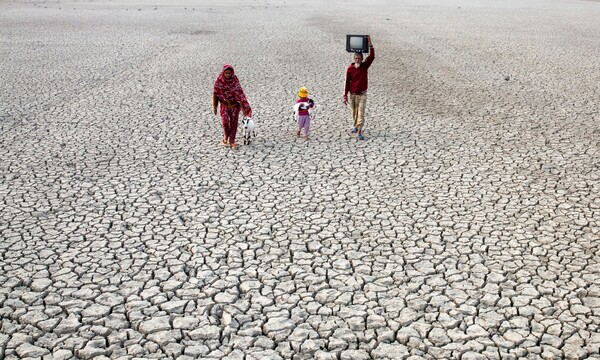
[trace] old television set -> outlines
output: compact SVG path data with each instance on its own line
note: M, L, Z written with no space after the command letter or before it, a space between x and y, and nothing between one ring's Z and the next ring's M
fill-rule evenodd
M347 52L351 52L356 53L356 52L365 53L369 53L368 36L366 35L346 35L346 48Z

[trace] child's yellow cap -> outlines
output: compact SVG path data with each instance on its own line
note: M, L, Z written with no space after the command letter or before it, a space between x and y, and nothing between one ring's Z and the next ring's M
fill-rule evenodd
M298 92L298 96L302 98L307 97L308 95L308 91L306 87L301 87Z

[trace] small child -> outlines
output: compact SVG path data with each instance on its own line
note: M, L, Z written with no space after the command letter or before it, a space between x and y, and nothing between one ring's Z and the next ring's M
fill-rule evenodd
M299 138L301 135L301 130L304 129L304 139L307 140L309 139L309 131L310 127L311 113L309 110L315 106L313 100L308 98L308 90L304 87L299 88L298 96L299 98L294 106L295 119L297 120L298 130L297 128L296 134Z

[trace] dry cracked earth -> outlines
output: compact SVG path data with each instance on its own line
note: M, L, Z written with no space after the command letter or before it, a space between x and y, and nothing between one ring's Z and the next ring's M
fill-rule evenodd
M0 359L155 359L573 359L600 358L600 90L600 3L596 1L538 0L315 1L263 0L155 2L115 1L2 1L0 12ZM258 133L255 143L235 151L220 146L221 128L211 109L212 84L224 63L233 64L254 110ZM344 72L352 57L345 50L345 34L372 34L377 56L371 70L365 141L358 142L350 133L350 112L341 102ZM295 138L291 109L299 86L306 86L317 104L310 141Z

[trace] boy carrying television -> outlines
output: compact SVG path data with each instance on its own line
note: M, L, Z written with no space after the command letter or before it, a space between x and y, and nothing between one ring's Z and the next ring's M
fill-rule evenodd
M357 134L357 140L365 140L362 131L363 127L368 85L368 70L375 58L375 52L369 35L368 37L369 55L363 63L363 54L359 52L353 54L353 58L354 62L349 65L346 71L345 85L344 89L343 102L345 105L350 104L354 125L352 132ZM348 93L350 94L348 98Z

